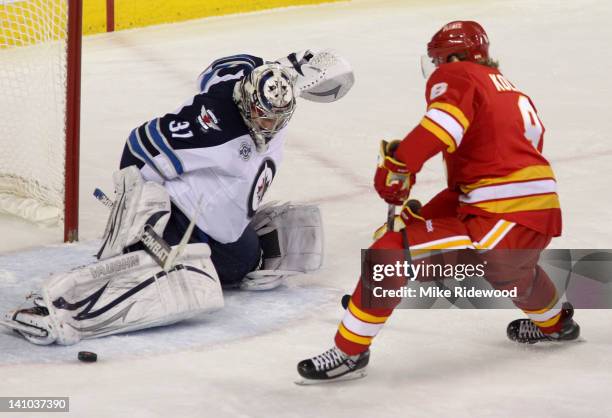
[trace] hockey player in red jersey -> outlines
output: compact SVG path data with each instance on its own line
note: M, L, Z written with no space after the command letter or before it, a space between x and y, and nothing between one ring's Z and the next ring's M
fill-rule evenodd
M416 175L429 158L442 152L447 170L447 187L415 214L407 204L402 207L400 215L405 227L401 232L389 231L372 244L371 249L402 249L407 238L411 252L427 250L475 248L482 251L493 249L533 249L536 255L561 233L561 214L554 173L542 154L544 127L530 98L502 75L488 53L489 41L483 28L474 21L454 21L446 25L435 34L427 46L429 61L436 68L427 81L426 94L427 110L420 122L402 141L381 142L381 154L374 181L376 191L388 204L403 205L407 200ZM506 268L503 277L486 277L495 289L517 288L518 295L512 302L530 318L513 321L507 329L509 339L524 343L573 340L579 336L579 326L572 320L573 310L570 304L561 304L552 281L537 264L537 256L518 260L515 265ZM298 363L298 371L305 379L324 380L349 375L362 375L369 360L369 346L392 312L394 306L373 309L362 304L362 286L361 279L351 297L335 338L335 346L324 353Z

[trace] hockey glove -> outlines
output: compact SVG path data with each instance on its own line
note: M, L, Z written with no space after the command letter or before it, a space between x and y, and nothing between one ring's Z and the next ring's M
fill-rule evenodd
M421 216L420 212L422 205L419 200L413 199L409 199L403 206L399 214L400 219L404 225L408 225L411 220L417 219L421 221L425 221L425 219Z
M390 204L399 205L403 205L404 201L409 197L410 190L415 180L415 175L409 172L405 164L395 159L393 155L395 150L401 141L397 140L389 142L383 140L381 143L379 160L374 179L374 186L380 197Z
M421 204L419 200L415 199L409 199L404 205L401 210L399 214L395 216L394 227L394 232L398 232L405 228L412 219L418 219L422 221L425 219L420 215ZM388 226L386 222L376 230L373 235L373 239L377 240L383 236L388 230Z

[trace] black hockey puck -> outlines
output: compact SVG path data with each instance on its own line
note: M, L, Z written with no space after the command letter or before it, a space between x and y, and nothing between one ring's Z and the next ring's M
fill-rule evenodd
M79 352L78 353L78 360L89 363L96 362L97 360L97 354L93 352L85 351L81 351Z

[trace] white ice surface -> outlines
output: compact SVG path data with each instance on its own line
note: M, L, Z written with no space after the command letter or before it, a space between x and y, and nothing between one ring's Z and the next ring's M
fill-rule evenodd
M332 417L583 417L612 417L611 313L607 311L580 311L575 314L583 329L583 342L567 345L524 347L509 343L504 336L506 323L521 313L514 311L398 311L377 338L367 379L317 387L295 387L295 362L330 347L340 313L336 299L354 286L359 268L359 249L368 246L372 230L384 221L385 205L370 188L379 139L403 136L419 120L424 110L423 87L418 61L428 39L442 24L455 19L476 19L486 27L505 75L534 99L546 127L545 152L557 172L564 215L564 236L552 242L555 248L610 248L612 156L610 102L612 83L609 78L612 5L605 1L368 1L364 0L202 20L90 37L84 40L81 169L81 245L57 246L61 232L32 227L14 219L0 220L0 309L10 308L48 273L62 270L89 260L105 223L106 209L89 196L96 186L111 192L111 172L117 167L126 135L134 126L174 108L195 91L195 78L214 58L243 51L271 58L308 47L332 47L342 52L355 67L356 86L341 102L325 105L301 101L290 127L285 160L268 198L320 202L326 227L326 264L319 273L299 278L282 291L259 295L230 294L227 311L178 327L89 342L70 348L39 348L0 332L0 396L71 396L71 416ZM426 200L444 185L441 161L437 158L426 166L412 195ZM76 363L76 353L81 347L97 351L101 359L95 366Z

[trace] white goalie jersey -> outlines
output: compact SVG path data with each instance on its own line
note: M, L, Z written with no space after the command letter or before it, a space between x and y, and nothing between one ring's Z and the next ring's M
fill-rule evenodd
M173 203L188 217L196 216L196 227L218 242L229 243L238 239L256 212L280 165L286 132L286 127L276 133L265 151L257 152L255 145L232 97L235 84L265 61L261 58L246 54L239 54L215 60L198 78L198 94L174 112L152 120L133 130L130 134L122 157L121 168L136 164L145 180L154 181L164 185ZM350 90L354 81L352 69L346 60L331 51L312 52L308 50L291 54L276 61L291 71L295 79L295 85L300 97L311 101L328 102L338 100Z
M148 122L130 132L121 163L121 168L136 164L144 178L164 185L173 203L188 217L196 216L196 227L218 242L227 243L237 241L257 210L281 163L286 128L278 132L265 151L257 152L253 141L232 98L234 84L254 68L264 63L261 58L244 55L239 55L215 61L200 77L198 84L200 92L174 112Z

